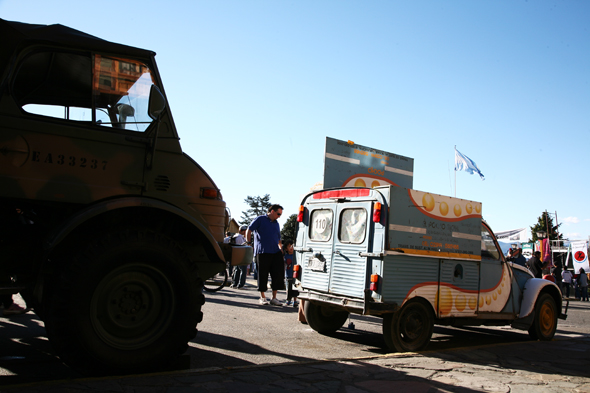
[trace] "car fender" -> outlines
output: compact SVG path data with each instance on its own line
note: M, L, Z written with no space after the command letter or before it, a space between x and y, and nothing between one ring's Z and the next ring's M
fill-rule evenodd
M125 197L110 200L102 201L87 207L79 211L68 220L53 231L48 236L44 245L44 250L46 253L50 251L59 244L73 231L82 224L91 219L109 211L131 207L142 207L163 210L175 215L189 222L199 230L207 239L221 261L225 261L223 253L218 243L204 224L177 207L158 200L142 197Z
M558 286L550 281L545 279L535 278L530 278L525 284L523 298L521 303L520 312L518 318L524 318L528 316L533 312L535 305L537 299L539 295L545 288L549 287L549 291L555 291L560 294ZM559 311L561 308L561 302L555 305L557 306Z

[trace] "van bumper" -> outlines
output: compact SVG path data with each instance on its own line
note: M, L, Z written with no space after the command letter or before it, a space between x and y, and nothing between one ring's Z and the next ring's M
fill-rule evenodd
M400 307L395 303L388 303L376 302L371 296L371 292L368 288L364 292L364 298L356 298L325 293L313 290L299 288L299 293L298 298L328 306L338 308L352 313L364 315L381 315L394 312Z

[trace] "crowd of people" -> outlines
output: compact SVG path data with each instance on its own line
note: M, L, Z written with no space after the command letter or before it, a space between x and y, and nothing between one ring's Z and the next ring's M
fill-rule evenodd
M528 268L535 278L546 278L554 282L560 289L564 297L569 298L573 286L575 298L584 301L589 301L588 294L588 273L581 267L578 272L573 272L564 268L561 262L556 260L552 267L551 260L542 260L540 251L534 252L533 256L528 260L523 256L521 248L517 248L508 250L508 260L514 263Z

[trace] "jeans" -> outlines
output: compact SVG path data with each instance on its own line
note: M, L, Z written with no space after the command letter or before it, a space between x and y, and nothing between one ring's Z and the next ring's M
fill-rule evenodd
M253 261L252 264L252 269L253 277L256 281L258 277L258 270L256 261Z
M247 267L249 266L234 266L232 278L232 285L235 287L241 288L245 285L247 273Z
M588 295L588 288L586 285L585 287L581 287L581 300L584 301L584 300L587 301L589 300Z
M565 289L565 296L569 298L570 294L570 290L571 284L569 283L563 283L563 285Z
M294 279L292 278L287 278L287 300L289 301L293 299L291 298L295 298L299 296L299 291L294 289L293 285L294 283Z

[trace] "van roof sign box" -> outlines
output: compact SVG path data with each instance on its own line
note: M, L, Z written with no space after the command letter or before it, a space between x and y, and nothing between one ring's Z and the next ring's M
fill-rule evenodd
M399 187L390 186L389 229L389 250L416 255L458 259L481 260L481 243L482 203L455 198Z
M340 187L367 187L372 188L391 184L411 188L413 184L413 159L399 155L356 144L351 141L343 141L327 137L324 164L324 189Z

